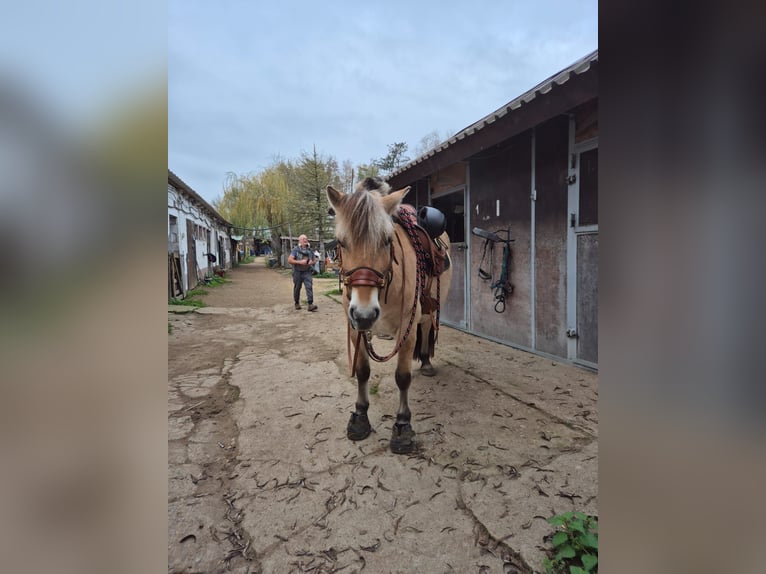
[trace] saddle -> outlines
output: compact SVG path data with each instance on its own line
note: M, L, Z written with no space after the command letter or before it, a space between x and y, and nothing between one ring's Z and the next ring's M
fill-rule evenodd
M439 276L450 267L450 263L445 246L438 237L444 230L444 224L429 225L430 233L420 223L431 223L441 215L442 223L444 215L433 207L421 208L420 213L416 213L415 208L407 204L401 204L393 220L398 223L406 230L411 242L415 247L419 244L423 252L416 251L423 260L425 271L425 283L421 298L421 305L422 313L429 314L439 309L440 305L439 300L430 296L433 279ZM434 210L438 215L434 214Z

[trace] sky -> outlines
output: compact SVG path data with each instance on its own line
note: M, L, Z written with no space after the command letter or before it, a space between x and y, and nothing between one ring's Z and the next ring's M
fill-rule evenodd
M422 137L436 130L441 137L457 133L598 47L598 1L549 1L481 0L476 2L416 0L299 2L290 0L226 1L168 0L168 167L210 203L222 195L226 173L257 173L279 157L292 160L312 151L357 165L386 155L389 143L407 142L411 160Z

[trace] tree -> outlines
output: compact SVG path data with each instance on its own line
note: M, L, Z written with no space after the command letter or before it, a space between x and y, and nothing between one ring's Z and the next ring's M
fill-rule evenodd
M345 160L342 164L340 175L340 178L342 182L342 187L338 188L345 193L349 193L353 191L355 181L354 180L354 170L353 165L350 160Z
M375 165L378 167L387 175L394 171L411 160L409 157L405 155L408 148L407 142L397 142L388 145L388 154L375 162Z
M422 137L415 148L415 154L417 158L436 147L442 142L448 140L451 134L449 131L445 131L441 136L437 130L433 130Z
M356 181L361 181L368 177L376 177L380 175L380 168L375 164L376 160L372 159L369 164L360 164L357 168L357 174Z
M302 153L301 157L295 168L294 172L296 187L291 212L294 233L300 229L310 237L317 236L320 243L320 249L323 250L324 239L334 232L334 223L329 214L329 204L326 194L326 186L343 187L337 162L332 156L326 158L317 152L315 146L312 154Z
M224 195L212 203L219 213L236 227L238 232L253 228L256 224L256 217L255 197L249 184L247 176L239 176L232 172L228 172L224 184Z

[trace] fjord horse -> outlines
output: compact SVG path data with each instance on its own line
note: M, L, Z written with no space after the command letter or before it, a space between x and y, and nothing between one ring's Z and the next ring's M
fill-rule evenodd
M348 350L352 376L356 375L358 387L357 400L347 428L347 438L356 441L366 439L372 431L367 413L369 405L368 382L370 375L370 354L374 360L383 361L397 355L395 379L401 396L390 442L391 451L398 454L411 452L414 448L414 432L411 425L411 413L408 403L408 391L411 383L413 358L421 360L421 374L433 377L435 371L429 359L432 355L438 307L425 313L421 307L421 293L430 283L430 295L442 301L446 299L451 280L451 268L443 272L439 279L425 280L419 269L418 253L401 222L391 218L399 213L400 204L410 188L389 192L391 187L380 178L368 178L356 185L353 193L345 194L328 185L327 195L336 217L336 234L340 256L341 274L344 285L343 305L348 323ZM386 357L378 356L372 347L373 334L395 339L394 350ZM449 257L449 238L444 232L439 238Z

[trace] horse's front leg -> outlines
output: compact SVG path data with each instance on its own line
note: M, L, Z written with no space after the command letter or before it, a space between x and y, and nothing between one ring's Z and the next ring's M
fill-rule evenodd
M371 427L367 413L369 406L368 383L370 375L370 362L364 346L360 341L356 366L356 375L358 387L358 394L355 406L355 410L351 415L347 428L347 437L354 441L362 440L368 437L371 432Z
M415 446L414 438L415 434L410 423L411 419L411 412L408 405L408 392L411 381L412 353L415 342L413 337L410 337L400 350L397 357L397 368L395 374L395 378L400 394L400 400L395 424L393 425L390 446L392 452L398 454L404 454L412 452Z

